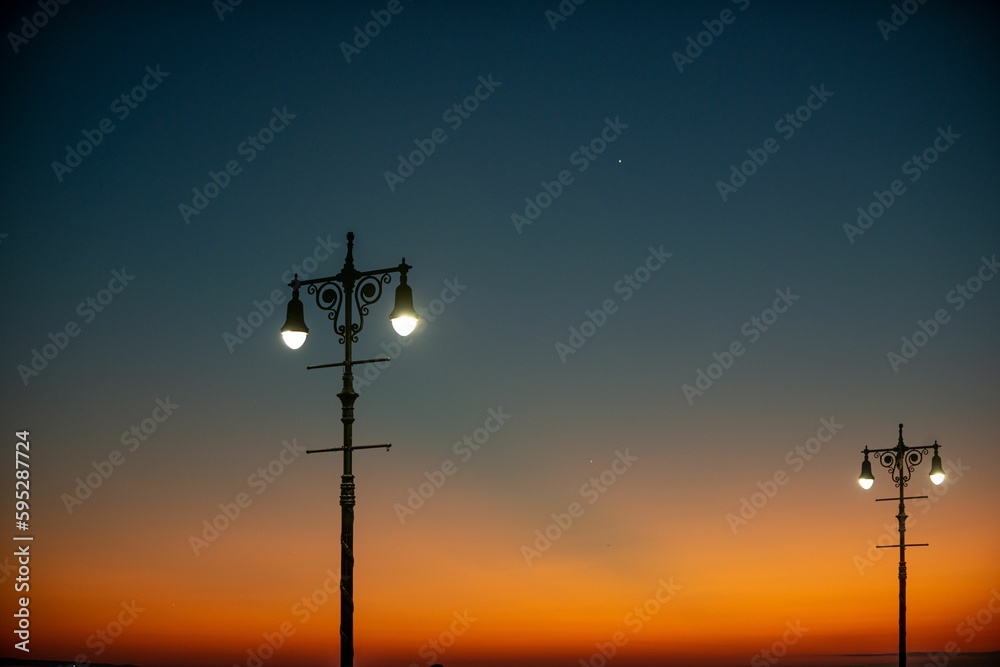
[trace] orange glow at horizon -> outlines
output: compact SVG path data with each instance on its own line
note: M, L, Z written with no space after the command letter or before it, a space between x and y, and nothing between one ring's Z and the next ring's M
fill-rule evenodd
M896 549L873 550L879 540L890 544L894 504L875 502L845 479L838 497L849 505L813 521L799 509L817 491L803 478L793 480L735 532L727 517L754 488L739 489L725 497L688 488L690 507L636 503L636 499L663 491L648 488L642 470L634 470L631 484L611 488L567 528L528 564L522 546L538 546L538 534L502 514L481 520L492 501L459 481L441 493L463 494L467 502L443 504L400 523L389 502L359 508L356 535L356 644L360 655L425 665L433 654L445 662L482 661L498 655L551 655L554 664L577 664L621 632L621 660L688 655L689 661L745 660L779 640L790 626L806 629L789 652L800 656L893 651L896 624ZM95 542L79 541L68 528L64 543L52 537L37 559L39 590L33 611L48 624L37 628L38 645L51 657L96 656L95 632L109 628L133 599L143 611L99 657L158 666L185 660L245 664L254 650L281 641L266 665L293 665L309 656L335 656L339 618L337 536L339 513L330 490L323 510L298 516L291 506L310 493L291 484L270 490L271 504L247 512L196 557L187 538L198 526L198 514L178 518L162 512L126 522L133 545L126 556ZM963 651L996 650L1000 637L1000 622L988 624L967 642L962 622L992 604L1000 611L997 535L978 530L980 520L965 509L993 493L988 481L971 474L946 486L937 502L912 506L909 540L929 538L933 546L908 550L909 634L912 650L937 650L950 640L961 641ZM537 517L541 530L576 497L571 492ZM392 480L384 480L387 499L399 495ZM75 551L69 567L55 547ZM311 488L324 471L305 471ZM259 535L281 525L273 540ZM175 536L167 543L152 539L164 533Z

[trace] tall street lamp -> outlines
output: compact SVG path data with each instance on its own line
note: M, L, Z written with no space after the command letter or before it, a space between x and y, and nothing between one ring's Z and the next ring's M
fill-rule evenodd
M284 341L293 350L303 345L309 332L304 320L303 305L299 298L299 289L306 285L308 293L314 295L319 308L327 311L335 332L344 346L344 362L306 366L308 370L343 366L343 384L338 396L342 404L343 447L307 451L307 453L343 451L343 459L340 502L342 512L341 537L341 604L340 643L341 667L354 667L353 617L354 611L353 590L353 572L354 568L353 537L355 494L352 454L355 449L390 448L391 444L355 446L352 441L352 428L354 420L354 404L358 396L353 384L353 365L389 361L387 357L359 360L352 359L352 344L357 342L370 306L381 298L383 285L390 284L394 272L401 276L395 295L395 305L390 317L394 330L402 336L410 335L417 323L411 289L407 283L407 272L411 267L403 259L398 266L368 271L359 271L354 267L353 254L354 233L347 233L347 254L343 268L335 276L299 281L297 274L289 285L292 289L292 298L288 304L286 321L281 330Z
M905 550L907 546L928 546L927 543L907 545L905 541L905 499L927 498L929 496L905 496L904 491L915 467L921 463L930 446L916 447L905 446L902 434L903 424L899 424L899 437L897 445L891 448L875 449L865 448L859 484L866 490L871 488L874 483L869 454L874 454L877 461L888 470L899 490L897 519L898 523L899 545L878 546L877 548L899 548L899 667L906 667L906 573ZM932 446L934 451L929 476L933 484L939 485L946 479L939 454L939 446L936 440ZM897 498L880 498L876 501L891 501Z

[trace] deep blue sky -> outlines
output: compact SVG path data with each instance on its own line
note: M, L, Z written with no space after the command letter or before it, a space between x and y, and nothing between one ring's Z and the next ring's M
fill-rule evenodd
M818 489L854 477L862 446L892 446L897 422L912 424L914 442L947 441L995 479L998 281L991 281L958 312L946 296L999 250L996 13L975 3L927 3L885 40L876 22L890 17L891 3L673 3L586 2L553 31L543 13L558 3L410 3L348 64L339 46L384 3L269 3L246 0L220 21L211 3L69 3L15 53L5 40L2 219L4 424L8 432L28 423L39 436L37 514L55 541L105 530L127 506L147 506L177 523L158 536L185 560L185 536L287 437L325 446L339 443L336 371L304 372L303 365L340 359L335 337L308 298L305 313L313 334L302 351L288 352L277 337L285 306L231 353L222 337L276 288L287 296L281 275L315 251L318 237L342 244L317 272L335 274L342 264L346 231L356 232L359 269L396 265L405 255L416 302L425 307L455 280L466 288L359 398L358 441L399 443L389 456L364 465L365 503L394 530L392 506L498 405L516 415L487 463L467 467L469 484L449 502L490 509L513 536L496 549L510 552L575 489L587 463L631 444L649 460L643 505L710 505L703 514L668 513L672 525L715 522L795 444L812 434L821 415L848 421L851 435L816 473ZM68 516L59 497L167 395L183 407L118 475L82 520ZM704 394L689 404L681 389L734 341L749 342L740 328L786 288L801 298ZM952 318L913 360L894 371L886 357L940 307ZM413 175L390 192L383 174L440 126L448 137ZM562 363L555 346L609 297L618 309L585 345ZM26 387L17 369L72 319L82 330ZM232 159L243 169L188 225L177 209ZM843 228L897 178L907 187L880 219L851 244ZM725 202L715 185L771 136L780 148ZM60 183L51 165L108 116L116 128ZM375 356L396 337L385 323L395 282L368 318L356 355ZM736 19L681 73L671 57L726 8ZM574 181L520 234L510 219L566 168ZM124 267L136 279L88 324L76 308ZM672 256L627 303L614 286L660 246ZM237 147L269 122L274 108L296 116L250 164ZM110 104L157 67L169 73L125 119L118 119ZM501 84L456 130L441 115L475 90L481 76ZM582 173L570 155L599 135L608 118L628 126ZM903 163L932 146L941 128L960 136L915 183ZM790 138L774 128L821 87L832 94ZM5 13L5 34L37 7L26 3ZM882 516L867 500L862 506L875 531ZM338 463L331 459L322 472L333 489ZM304 495L320 477L296 482Z

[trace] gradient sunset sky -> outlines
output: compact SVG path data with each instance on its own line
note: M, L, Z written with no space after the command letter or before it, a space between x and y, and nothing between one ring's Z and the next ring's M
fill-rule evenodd
M609 665L893 665L897 639L897 552L874 547L896 543L894 483L877 463L871 491L857 485L863 449L895 446L900 422L907 446L939 444L949 477L940 488L928 482L929 456L912 475L907 540L931 544L908 551L909 649L921 653L952 650L951 665L1000 648L999 245L998 12L975 2L502 2L308 2L34 3L4 9L2 265L4 438L30 430L30 531L8 524L9 547L0 558L4 606L0 656L168 667L249 666L263 652L268 667L331 666L338 662L339 455L300 452L341 445L339 370L304 370L343 357L331 323L303 290L310 338L293 353L279 339L292 272L308 278L337 274L352 230L359 270L409 264L415 303L427 316L403 347L388 322L395 279L366 318L354 357L392 356L388 367L358 367L355 444L394 444L356 454L356 665L597 667L614 645ZM31 534L31 653L14 649L15 535ZM0 487L14 510L13 452Z

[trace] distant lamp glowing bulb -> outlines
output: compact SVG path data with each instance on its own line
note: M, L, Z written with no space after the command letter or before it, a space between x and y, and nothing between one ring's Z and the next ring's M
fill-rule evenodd
M874 483L874 479L870 462L866 453L865 461L863 461L861 474L858 481L861 487L866 490L871 488Z
M940 457L938 453L938 446L935 440L934 449L934 454L932 460L931 470L929 475L933 484L939 485L945 480L945 474Z

